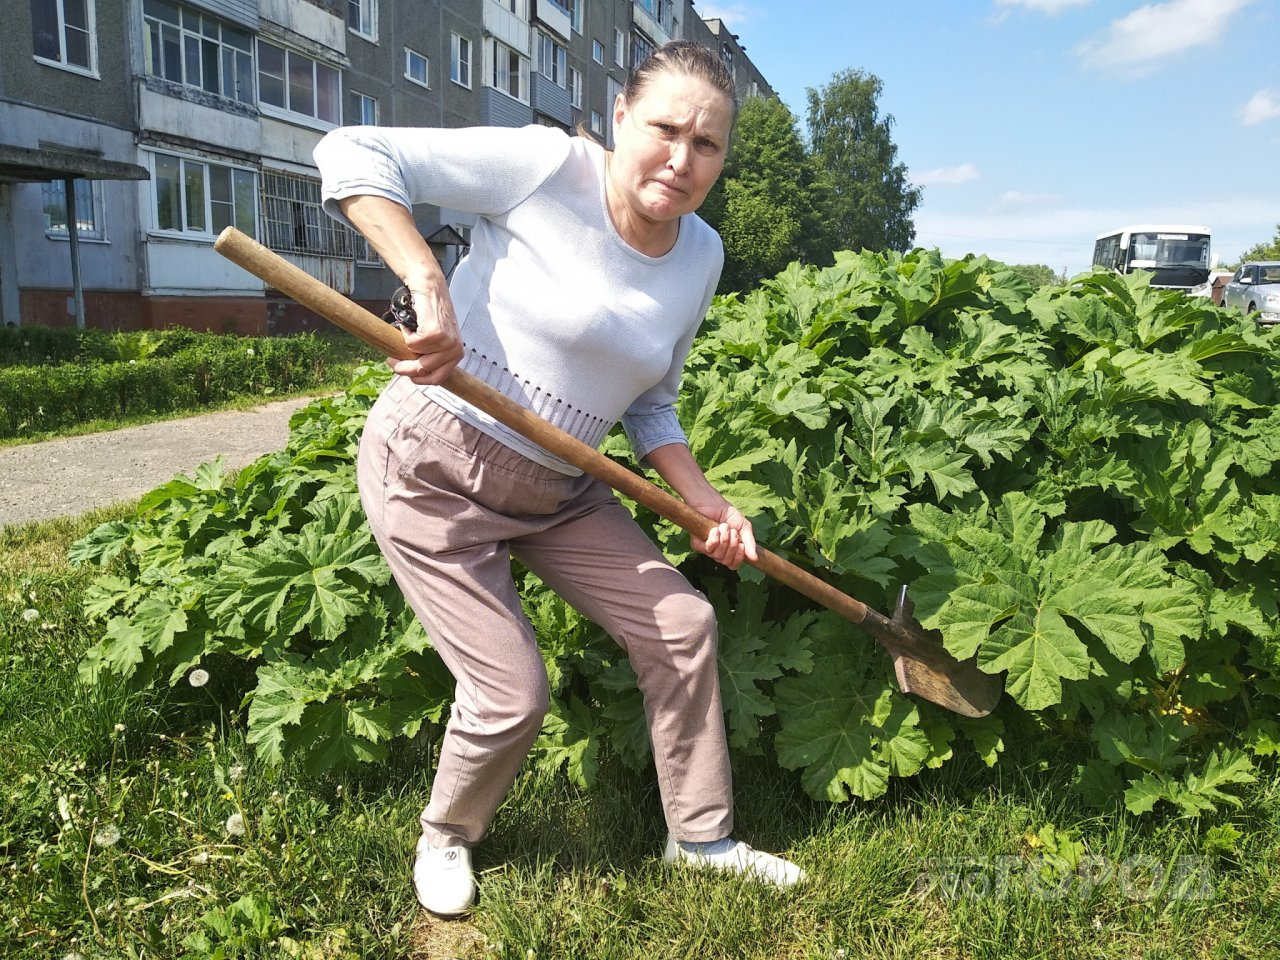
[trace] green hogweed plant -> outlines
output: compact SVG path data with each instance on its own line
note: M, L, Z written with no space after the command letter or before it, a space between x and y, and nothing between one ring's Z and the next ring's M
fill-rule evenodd
M994 766L1008 736L1041 737L1049 753L1065 740L1085 748L1063 775L1101 805L1121 796L1129 811L1195 815L1240 802L1235 792L1280 750L1280 636L1276 607L1280 568L1280 352L1276 334L1204 301L1150 288L1142 278L1093 273L1036 292L1004 266L978 256L952 262L923 250L905 254L843 254L826 270L795 265L745 296L718 299L687 363L679 411L693 451L714 484L747 513L764 543L884 610L899 583L910 583L919 620L940 632L949 651L1005 678L1006 696L991 717L967 720L898 693L888 657L857 628L747 567L736 575L692 553L680 530L640 509L636 517L718 608L722 692L731 746L797 771L810 795L835 802L884 795L891 777L910 777L969 749ZM267 759L298 753L313 771L380 760L391 742L442 721L452 692L448 673L392 581L361 513L352 465L360 429L388 372L363 367L343 397L320 400L295 415L288 447L229 478L216 462L144 496L135 519L105 524L73 547L72 559L105 567L88 600L105 633L79 668L88 682L121 677L136 685L176 683L200 664L242 664L251 741ZM641 696L627 659L608 637L520 569L524 606L541 640L553 697L536 756L590 786L605 750L638 770L651 762ZM605 452L627 457L625 440L614 434Z

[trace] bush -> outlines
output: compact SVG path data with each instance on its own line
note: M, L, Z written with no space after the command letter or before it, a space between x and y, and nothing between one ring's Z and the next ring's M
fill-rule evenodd
M899 582L911 583L917 616L958 656L1004 677L1005 696L992 716L966 720L898 692L888 658L853 626L746 567L739 576L689 553L684 534L644 512L638 518L718 609L722 689L731 746L795 770L812 796L833 801L881 796L893 777L909 777L969 751L995 766L1007 737L1034 742L1081 795L1098 804L1194 816L1229 803L1280 748L1280 633L1275 612L1280 571L1280 368L1276 337L1236 314L1132 278L1099 273L1036 292L1000 263L918 251L904 255L843 254L826 270L793 266L744 298L719 299L687 363L679 410L694 453L714 484L750 515L763 542L885 611ZM229 479L209 465L142 498L137 518L105 525L74 546L73 559L112 565L86 603L106 630L81 667L87 680L126 677L135 685L171 684L210 658L234 657L256 673L247 694L249 739L271 761L296 753L315 771L382 758L388 742L441 717L450 696L450 678L396 589L361 514L352 465L360 428L386 371L365 368L344 397L316 402L295 417L288 447ZM554 698L538 749L542 763L590 784L602 749L637 767L649 762L642 702L626 658L603 633L523 573L524 604L542 643ZM626 443L613 434L605 450L623 455Z
M262 396L324 384L328 367L334 360L347 362L366 350L353 337L323 338L313 334L260 338L198 333L178 328L162 333L105 334L98 331L42 331L42 327L6 331L2 348L10 356L45 352L48 362L0 367L0 438L31 436L98 419L118 419L195 409L242 396ZM15 332L29 339L15 342Z

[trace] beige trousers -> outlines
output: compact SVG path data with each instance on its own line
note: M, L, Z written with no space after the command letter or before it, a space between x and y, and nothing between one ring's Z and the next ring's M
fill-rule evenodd
M425 836L435 846L472 845L482 838L539 731L548 705L548 681L534 632L523 613L509 566L513 554L570 604L605 629L628 654L642 692L666 821L677 840L706 841L728 836L732 828L731 778L718 679L714 612L708 601L663 557L607 486L589 476L569 477L527 459L430 402L411 381L396 376L372 409L359 446L358 483L367 518L398 584L457 683L428 805L420 817Z

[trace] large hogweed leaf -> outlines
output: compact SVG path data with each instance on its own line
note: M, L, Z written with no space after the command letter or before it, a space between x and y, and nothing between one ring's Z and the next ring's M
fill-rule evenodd
M1007 494L995 510L951 518L923 505L911 509L914 530L919 539L918 558L930 572L913 585L917 616L926 627L941 630L948 649L961 660L976 655L983 671L1007 674L1006 691L1026 709L1043 709L1061 701L1063 682L1084 680L1100 663L1090 651L1090 642L1097 642L1120 663L1130 663L1145 651L1165 663L1174 659L1167 648L1192 632L1186 621L1160 616L1160 611L1191 588L1174 583L1164 568L1163 554L1148 546L1112 543L1116 531L1104 522L1064 523L1046 542L1046 516L1024 494Z
M856 628L829 611L818 616L808 632L813 668L806 674L781 678L775 685L774 700L781 725L774 741L779 763L787 769L800 769L804 790L817 799L839 801L854 796L870 800L885 794L890 776L910 776L922 769L935 747L928 730L921 726L920 708L895 689L887 659Z

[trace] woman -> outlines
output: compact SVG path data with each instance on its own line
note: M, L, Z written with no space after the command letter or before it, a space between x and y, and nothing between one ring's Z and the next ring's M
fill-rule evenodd
M673 408L683 361L717 285L724 255L718 236L694 214L722 170L736 108L732 81L716 56L695 42L667 43L634 72L614 105L614 150L543 127L443 129L342 128L327 135L316 150L327 212L361 231L411 291L419 328L405 337L417 360L389 362L397 375L371 412L360 446L358 484L371 527L402 590L458 684L414 864L419 901L436 915L464 914L475 900L469 850L482 838L540 728L549 699L544 665L512 581L509 557L515 556L576 608L606 629L627 652L642 689L669 836L665 859L745 873L786 886L803 877L799 867L733 840L730 772L717 673L714 610L650 542L608 488L437 386L457 364L594 447L620 419L638 458L654 469L691 505L719 524L693 548L732 568L757 555L750 522L709 485L690 453ZM420 202L475 212L472 248L448 285L409 213Z

